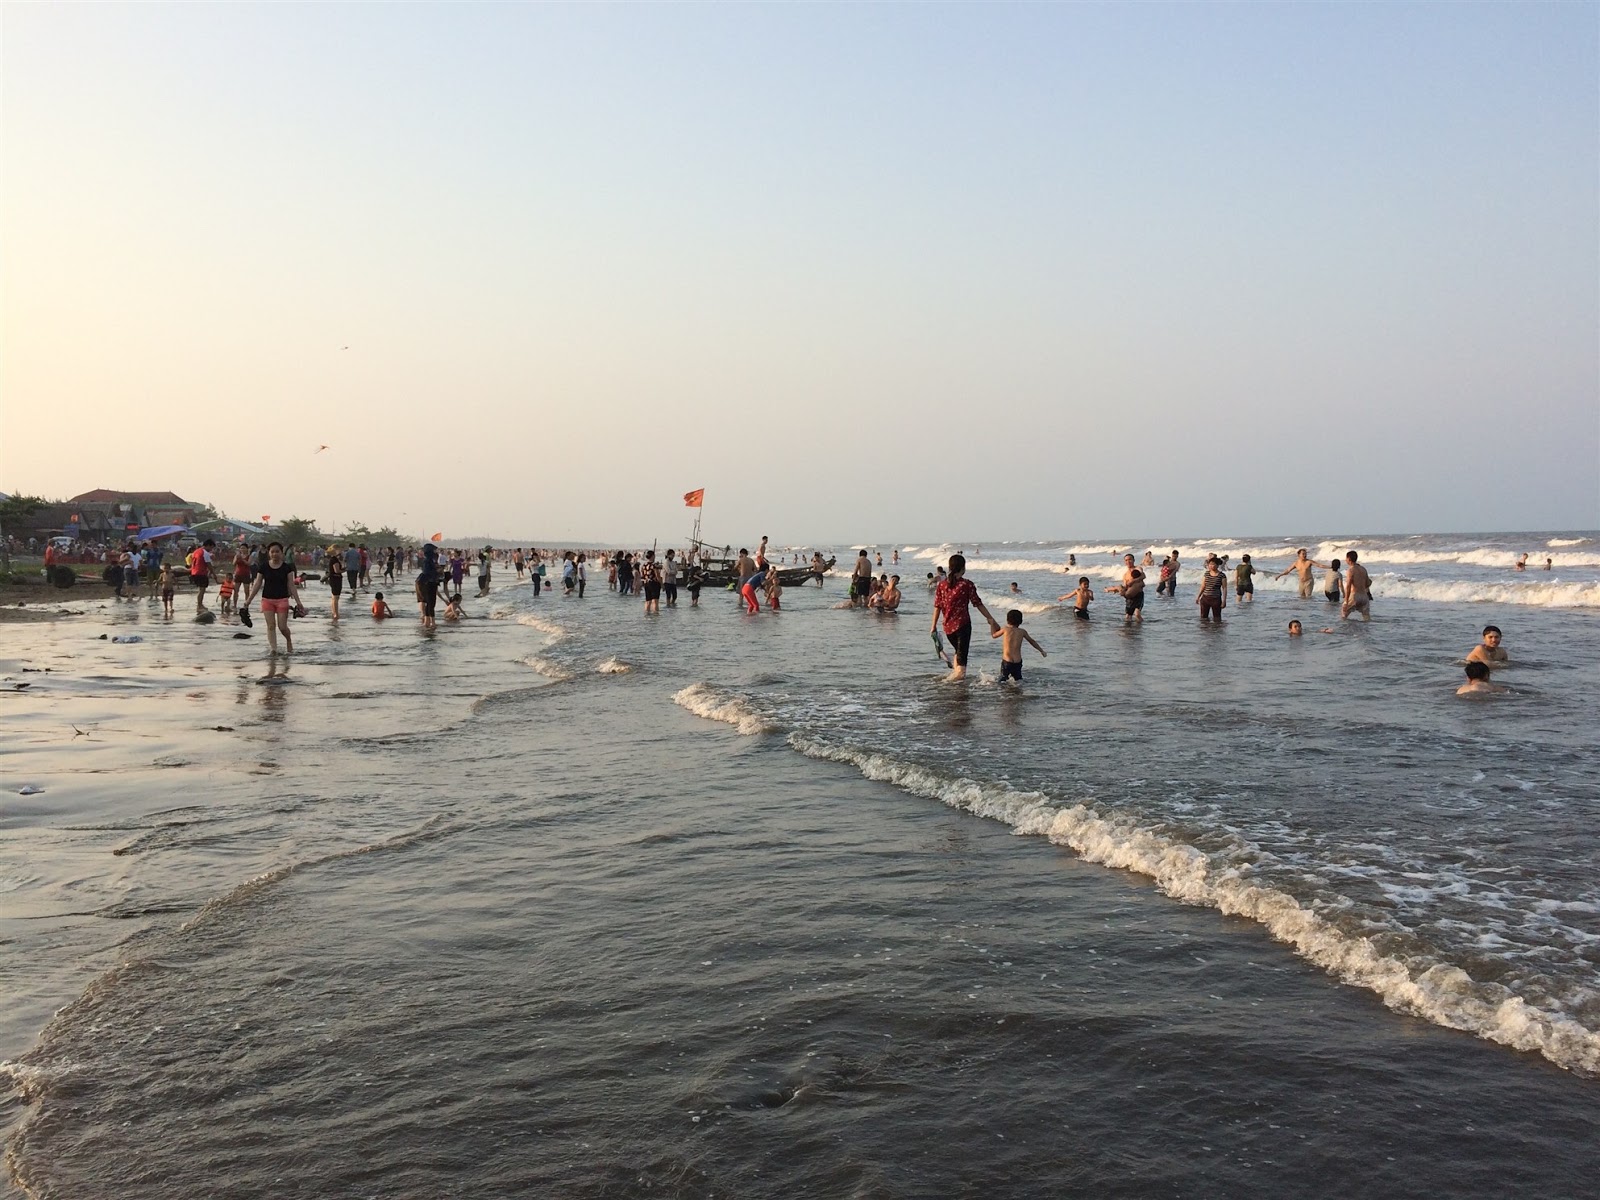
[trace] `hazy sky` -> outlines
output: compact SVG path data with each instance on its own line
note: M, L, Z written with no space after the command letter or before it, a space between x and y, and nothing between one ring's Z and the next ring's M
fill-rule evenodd
M705 486L708 535L784 542L1555 528L1600 526L1600 6L1525 3L1400 5L5 5L0 32L4 175L0 192L0 488L64 496L98 486L173 490L233 512L551 540L681 538L691 523L681 493Z

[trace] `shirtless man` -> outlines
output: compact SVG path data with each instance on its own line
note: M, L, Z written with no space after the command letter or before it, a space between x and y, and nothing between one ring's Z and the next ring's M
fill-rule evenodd
M1105 589L1106 593L1121 595L1125 603L1125 625L1136 621L1142 624L1142 610L1144 602L1145 573L1137 566L1133 555L1129 553L1124 555L1124 571L1122 583Z
M865 607L872 590L873 566L868 556L868 552L864 549L859 552L852 576L852 607Z
M1486 625L1482 632L1482 642L1467 654L1464 661L1469 663L1476 662L1482 663L1492 671L1510 665L1508 653L1502 646L1502 631L1496 625Z
M892 612L897 609L902 597L899 587L900 575L894 575L889 577L887 584L873 598L874 606L884 612Z
M1314 572L1317 568L1331 566L1309 559L1305 547L1297 550L1297 557L1291 565L1274 578L1281 579L1292 573L1299 573L1298 590L1300 598L1310 598L1314 588Z
M1487 665L1481 662L1469 661L1465 667L1467 681L1457 689L1456 695L1475 695L1503 691L1503 687L1492 683L1490 679L1490 671Z
M1359 612L1364 621L1370 621L1370 578L1366 569L1357 562L1358 556L1356 550L1349 550L1345 556L1348 567L1344 583L1344 602L1341 609L1341 618L1348 620L1352 612Z

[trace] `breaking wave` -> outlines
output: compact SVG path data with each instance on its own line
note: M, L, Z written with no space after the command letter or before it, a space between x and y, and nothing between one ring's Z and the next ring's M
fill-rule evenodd
M1254 920L1303 957L1347 983L1370 989L1389 1007L1520 1050L1538 1052L1557 1065L1587 1076L1600 1075L1600 1034L1569 1017L1536 1008L1500 985L1475 980L1459 967L1444 961L1410 963L1377 951L1370 937L1346 932L1284 892L1249 880L1250 866L1259 853L1242 841L1210 853L1122 817L1098 813L1084 803L1062 804L1040 792L1018 791L1004 784L959 779L884 755L831 744L794 732L788 744L809 757L852 765L864 776L1010 826L1019 834L1044 837L1089 861L1146 875L1171 898Z
M732 725L743 735L754 735L779 731L779 727L772 718L756 709L747 699L721 690L709 684L702 682L688 686L673 695L674 702L698 716Z

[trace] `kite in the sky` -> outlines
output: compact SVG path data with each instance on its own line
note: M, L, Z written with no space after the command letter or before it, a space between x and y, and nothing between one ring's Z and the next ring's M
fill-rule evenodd
M315 454L319 454L323 451L330 448L328 445L320 445L314 453Z

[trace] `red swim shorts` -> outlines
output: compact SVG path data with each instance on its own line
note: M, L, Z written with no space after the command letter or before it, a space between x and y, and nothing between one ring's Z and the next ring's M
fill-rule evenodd
M290 602L288 598L276 599L262 598L261 603L261 609L263 613L271 614L275 613L286 614L290 612Z

